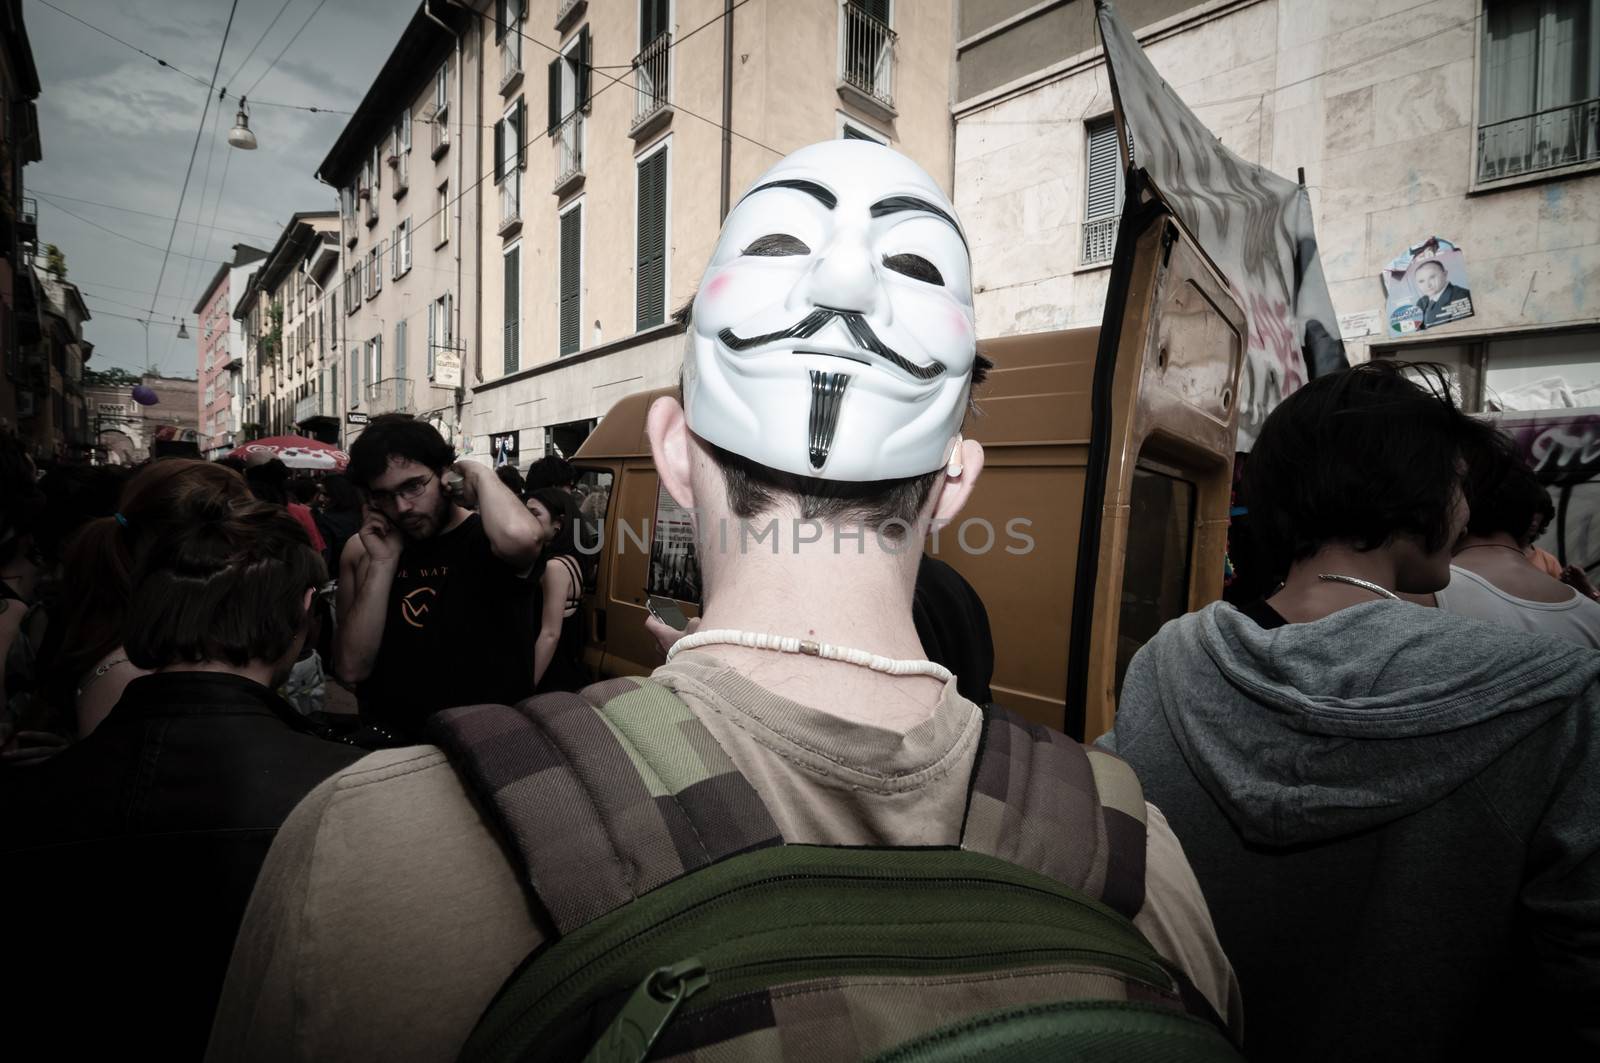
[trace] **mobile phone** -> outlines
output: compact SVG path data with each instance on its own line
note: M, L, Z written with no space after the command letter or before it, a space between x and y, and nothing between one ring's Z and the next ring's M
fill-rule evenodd
M681 631L685 630L688 622L687 618L678 605L671 599L650 595L646 601L647 608L652 616L676 630Z

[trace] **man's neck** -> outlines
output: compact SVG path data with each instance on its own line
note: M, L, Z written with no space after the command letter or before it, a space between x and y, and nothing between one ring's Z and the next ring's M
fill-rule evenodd
M813 639L898 659L926 658L912 618L911 603L920 543L907 541L900 556L885 554L869 539L862 556L849 549L834 552L830 532L821 543L804 545L796 555L791 543L782 543L776 557L767 545L753 545L740 555L736 545L708 568L707 602L700 630L729 629ZM939 702L943 685L929 677L894 677L859 666L810 656L718 645L710 651L755 682L784 697L857 722L869 722L896 729L908 728L927 718Z
M1313 622L1349 607L1383 599L1382 595L1357 585L1344 582L1321 580L1322 574L1341 575L1364 581L1394 592L1398 581L1398 564L1386 548L1362 551L1343 544L1329 544L1310 557L1292 564L1283 588L1269 598L1269 604L1288 621L1295 623Z
M157 670L158 674L175 673L208 673L233 675L250 680L270 689L274 673L273 664L263 661L252 661L242 667L221 661L205 661L199 662L174 664Z

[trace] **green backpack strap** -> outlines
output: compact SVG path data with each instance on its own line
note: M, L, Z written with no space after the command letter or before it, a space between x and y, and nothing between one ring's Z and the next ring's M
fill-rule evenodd
M579 693L557 692L529 698L516 706L476 705L442 711L430 718L429 729L512 852L524 880L563 936L677 878L738 853L781 843L781 836L765 804L706 729L674 693L650 679L631 677L603 681Z
M1028 868L1097 899L1131 920L1143 906L1145 889L1146 815L1142 789L1131 767L1115 755L1085 745L992 704L984 709L984 729L971 783L960 847Z

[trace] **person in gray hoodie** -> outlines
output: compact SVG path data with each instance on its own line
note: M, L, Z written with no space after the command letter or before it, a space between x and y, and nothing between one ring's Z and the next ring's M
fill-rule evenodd
M1246 1009L1245 1052L1255 1060L1600 1059L1600 652L1413 604L1395 596L1435 592L1449 580L1449 549L1466 522L1460 453L1488 429L1390 364L1371 363L1308 383L1269 416L1246 468L1245 493L1254 530L1284 574L1280 590L1245 610L1219 602L1167 624L1129 663L1114 730L1099 741L1135 766L1149 799L1164 810L1192 863L1241 984Z

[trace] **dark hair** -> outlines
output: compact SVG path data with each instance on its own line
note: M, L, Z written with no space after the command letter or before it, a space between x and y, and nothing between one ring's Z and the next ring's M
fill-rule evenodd
M309 505L315 500L319 487L318 480L310 476L299 476L290 480L288 485L290 494L294 500L302 504Z
M1493 428L1464 414L1452 403L1443 367L1378 359L1313 380L1284 399L1265 421L1245 469L1242 487L1253 533L1280 578L1292 562L1309 557L1326 544L1343 541L1363 551L1379 548L1397 535L1415 535L1431 553L1449 545L1456 493L1463 480L1460 465L1468 449L1478 446ZM1407 377L1419 373L1428 388Z
M117 509L126 524L111 516L90 521L68 547L64 560L62 585L59 598L62 637L60 653L51 664L57 689L70 692L89 668L121 643L132 589L132 572L148 547L171 537L194 521L196 513L211 511L220 501L243 502L251 498L244 480L236 472L219 464L187 459L169 459L147 465L127 482Z
M58 562L75 535L92 519L109 516L117 511L118 498L134 472L130 467L117 465L87 466L64 465L53 469L39 483L45 502L45 509L35 536L42 555L52 563Z
M568 555L577 557L576 542L576 531L580 518L575 499L566 491L552 487L537 489L528 493L526 499L539 502L548 510L553 518L561 521L561 527L543 551L545 556Z
M551 455L540 459L531 464L525 478L526 490L530 492L549 487L570 487L577 482L578 474L574 467L565 460L555 455Z
M243 475L249 464L242 458L229 454L215 460L215 464L231 469Z
M1539 482L1512 440L1501 432L1497 431L1473 444L1465 453L1467 468L1464 489L1471 512L1467 529L1472 535L1487 536L1502 533L1510 535L1519 547L1526 548L1533 540L1532 527L1536 518L1553 516L1554 508L1547 491Z
M131 664L152 670L180 663L222 661L236 666L284 658L308 622L305 593L327 581L326 567L297 520L283 508L258 502L237 503L215 497L190 523L151 547L142 560L135 575L133 600L128 612L124 645Z
M344 474L331 474L323 478L322 483L328 499L326 508L328 512L360 512L362 505L360 493Z
M35 532L46 511L44 496L35 477L34 466L21 439L9 434L0 434L0 564L9 563L23 550L25 538Z
M739 518L752 519L774 508L784 495L796 499L802 519L838 524L855 523L879 529L886 539L900 539L918 517L943 469L908 478L855 482L836 481L796 475L776 470L708 443L713 460L722 473L731 512Z
M289 500L287 488L290 472L281 459L274 457L267 461L246 467L244 475L250 491L257 500L277 505L286 505Z
M438 473L456 461L456 451L432 425L405 414L394 413L375 416L350 448L347 475L358 488L366 489L385 472L392 460L398 458L413 461Z
M508 464L496 467L494 471L496 475L505 486L520 497L525 493L525 483L523 478L514 466Z

